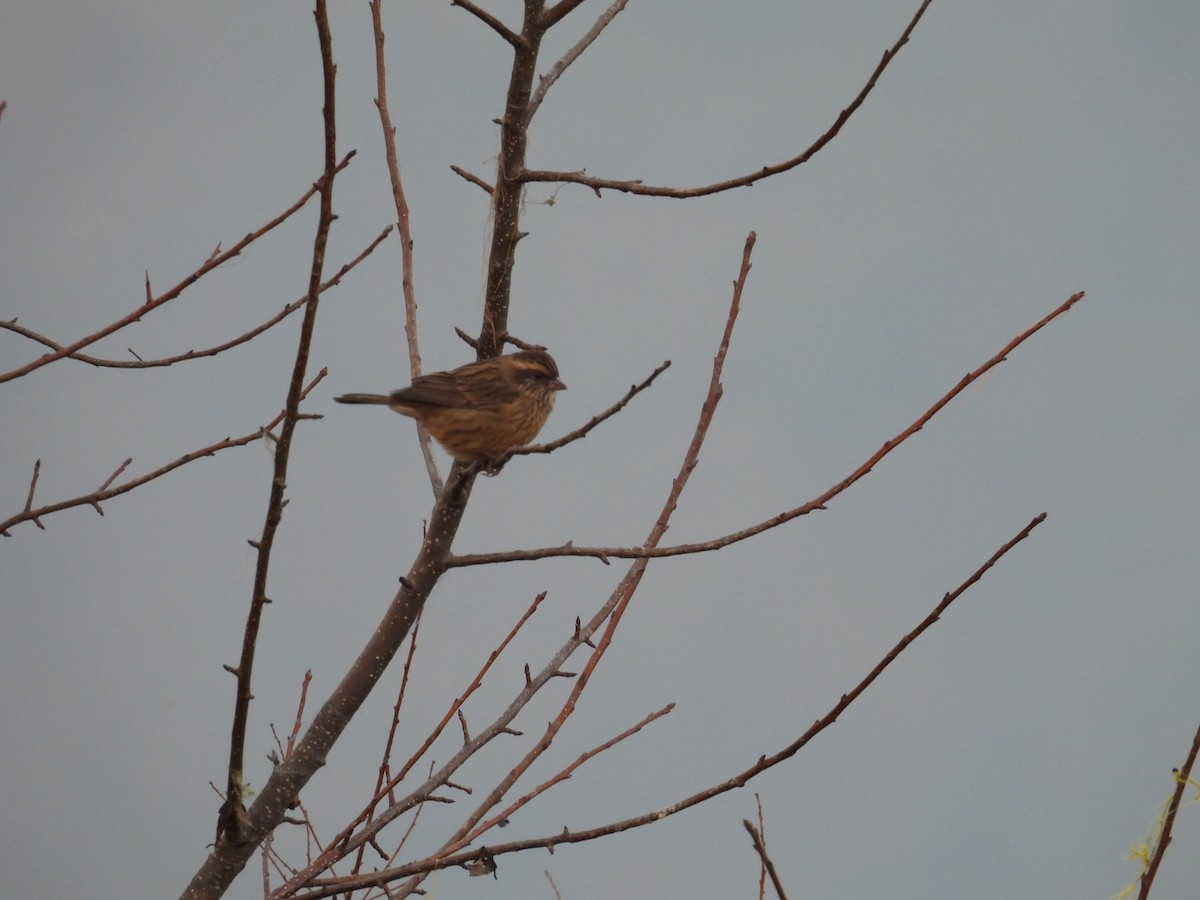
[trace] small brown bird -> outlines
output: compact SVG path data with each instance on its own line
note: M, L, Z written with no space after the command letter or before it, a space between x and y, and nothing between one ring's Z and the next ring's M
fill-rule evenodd
M546 421L553 407L557 391L566 389L553 358L544 350L524 350L516 353L470 363L450 371L418 376L410 386L387 395L355 393L334 398L337 402L353 404L381 404L422 423L433 437L459 462L493 461L512 448L525 445L535 437Z

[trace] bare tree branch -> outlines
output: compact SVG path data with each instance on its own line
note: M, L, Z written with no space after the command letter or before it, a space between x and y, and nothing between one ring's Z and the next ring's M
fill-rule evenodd
M477 176L456 165L449 166L453 172L469 182L483 189L490 197L494 192L494 188L489 184Z
M481 832L480 822L506 792L551 743L575 709L579 697L607 649L649 562L640 558L634 562L610 596L585 626L577 625L573 635L536 676L527 676L527 685L498 718L474 738L467 738L463 748L430 779L401 803L390 808L346 842L347 851L374 838L376 833L399 815L427 799L462 764L496 736L510 731L508 725L540 689L552 678L565 675L561 667L569 657L607 622L604 634L593 650L583 671L574 680L570 694L535 746L518 762L498 786L490 792L435 854L434 859L453 854L459 865L476 860L481 851L457 852ZM713 366L709 388L699 414L697 425L663 507L648 536L646 544L651 546L662 538L693 469L722 393L720 378L750 265L750 257L756 238L752 231L747 238L725 328ZM307 870L280 887L271 897L275 900L291 897L306 883L314 886L315 892L305 891L304 898L328 896L339 891L306 880ZM341 891L365 885L358 876L337 880ZM404 897L417 887L420 878L414 878L397 890ZM407 871L398 877L416 875L442 866L434 865ZM368 883L382 884L393 877Z
M309 299L307 294L283 307L281 311L254 328L224 343L202 350L190 350L184 353L158 359L145 359L138 357L134 360L115 360L96 357L82 353L70 353L67 358L99 367L122 368L143 368L162 367L199 358L215 356L234 347L244 344L278 324L305 305ZM341 267L336 274L323 283L320 288L321 293L339 284L342 279L361 262L391 233L393 226L389 225L356 257ZM17 324L13 319L8 322L0 322L0 327L29 338L55 351L64 350L63 346L44 336Z
M1200 751L1200 728L1198 728L1188 755L1182 768L1173 770L1176 786L1168 805L1159 833L1154 843L1154 850L1146 869L1140 880L1138 900L1147 900L1151 887L1166 851L1172 839L1172 831L1177 812L1182 802L1184 790L1191 781L1191 774Z
M762 833L748 819L744 819L743 824L751 837L754 848L760 858L762 866L770 878L774 887L779 900L787 900L786 894L774 865L768 854Z
M402 287L405 311L405 331L407 339L410 375L414 379L421 374L422 366L418 337L413 266L413 241L410 223L410 215L400 174L395 139L395 130L388 107L386 82L385 39L382 23L381 0L371 0L370 6L375 39L377 87L376 105L379 113L384 140L387 164L401 240L402 266ZM424 459L435 499L444 487L432 450L430 434L420 420L416 420L419 445Z
M517 48L521 47L522 41L522 36L512 31L493 15L469 0L451 0L451 5L459 7L470 13L487 25L508 43Z
M318 184L320 210L313 244L307 300L286 400L285 411L274 453L274 472L263 531L255 546L258 558L240 659L236 669L237 691L231 731L227 797L218 817L217 847L236 846L262 839L244 808L244 752L257 638L265 605L270 602L266 590L274 541L282 520L292 441L297 424L320 296L326 248L333 219L333 187L337 171L335 91L336 68L333 59L332 40L325 0L317 0L315 14L323 73L324 173ZM225 886L219 871L201 869L187 893L197 897L214 885L222 892Z
M643 382L631 386L623 397L607 409L595 416L582 426L557 439L546 443L514 448L495 461L496 465L501 465L513 456L550 453L566 445L584 437L600 424L620 411L638 394L650 386L660 374L670 367L671 362L667 359L655 369Z
M741 541L814 511L824 509L827 503L871 472L874 466L906 440L917 432L957 395L988 371L1003 362L1014 349L1082 299L1085 293L1079 291L1056 309L1014 338L989 360L965 376L950 390L905 429L888 441L871 457L848 476L813 500L741 530L708 541L665 547L577 547L570 543L555 547L487 553L454 555L449 562L449 567L458 567L568 556L596 558L606 563L610 558L656 558L714 551Z
M591 45L604 29L627 5L628 0L613 0L612 4L601 15L585 35L558 60L547 73L539 78L539 83L530 100L527 117L532 119L549 89L575 60ZM556 7L548 12L551 16L559 7ZM566 5L560 2L559 6Z
M751 185L760 180L791 170L806 162L837 136L843 126L862 104L873 89L881 75L910 37L932 0L924 1L898 40L883 56L860 92L839 115L832 126L819 138L798 156L780 163L766 166L745 175L700 187L686 188L647 185L641 180L620 180L588 176L585 171L562 171L526 170L518 175L523 182L575 183L592 188L598 194L605 189L640 195L683 199L704 196Z
M1046 513L1037 516L1014 537L1003 545L980 567L954 591L947 593L919 625L901 639L852 690L841 697L830 710L792 743L772 755L763 755L751 766L730 778L667 806L630 818L594 828L572 831L565 827L561 832L541 838L522 840L500 845L489 845L488 850L493 857L535 848L550 849L561 844L580 843L655 823L746 784L756 776L792 757L823 730L833 724L840 716L884 671L901 653L936 622L952 603L982 578L986 572L1045 520ZM448 856L439 856L376 872L368 880L344 879L335 890L319 888L304 894L305 900L317 900L340 892L424 874L434 870L463 865L477 857L480 851L467 849Z
M544 28L548 29L556 24L563 18L568 15L581 5L585 0L562 0L549 9L544 11L541 16L541 21Z
M75 355L80 350L140 320L149 312L178 297L183 291L209 272L239 255L248 246L298 212L320 188L325 176L321 179L290 207L258 229L248 234L226 251L220 252L219 245L203 264L171 289L154 299L149 296L141 306L119 319L85 337L42 356L19 368L0 373L0 384L15 379L60 359ZM351 150L335 167L335 172L345 168L356 153ZM0 322L0 328L15 324L15 320L8 323ZM149 291L149 279L147 275L147 291Z
M15 514L0 522L0 534L8 538L11 527L29 520L45 530L38 519L52 513L80 506L89 505L101 512L100 503L119 496L199 459L212 456L221 450L244 445L262 439L284 420L286 413L282 411L265 426L237 438L227 438L190 452L148 473L113 486L112 482L133 460L127 459L104 484L102 488L92 493L36 508L29 508L40 469L40 461L36 464L26 508L20 513ZM304 389L305 397L328 372L323 369Z

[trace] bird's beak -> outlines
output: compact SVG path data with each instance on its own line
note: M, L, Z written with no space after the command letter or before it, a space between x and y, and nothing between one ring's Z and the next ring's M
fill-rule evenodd
M550 389L555 391L566 390L567 388L566 384L559 379L556 378L549 382L548 385Z

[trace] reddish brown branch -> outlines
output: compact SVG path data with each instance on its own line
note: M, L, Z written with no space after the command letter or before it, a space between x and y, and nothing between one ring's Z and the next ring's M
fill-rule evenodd
M1145 872L1141 877L1138 898L1144 900L1149 897L1151 887L1166 851L1172 839L1172 831L1177 812L1182 802L1184 791L1191 778L1191 774L1200 751L1200 728L1198 728L1188 755L1181 769L1173 770L1176 786L1168 806L1152 856Z
M595 416L582 426L555 440L547 443L515 448L507 453L498 463L502 463L512 456L549 453L584 437L592 430L625 407L636 395L650 386L658 376L670 367L671 363L668 359L658 366L643 382L631 386L623 397L607 409Z
M256 844L270 829L254 823L242 804L246 788L243 777L245 745L256 644L265 605L270 602L266 590L274 541L282 521L292 442L297 424L318 308L327 243L334 216L332 203L334 182L338 169L336 148L335 77L331 34L325 0L317 0L315 14L323 77L324 172L317 185L321 203L311 256L308 295L288 389L284 414L274 452L274 471L262 535L256 543L257 561L249 611L244 631L242 650L236 672L237 690L230 740L228 795L218 817L217 844L209 863L220 859L223 851L231 851L230 858L239 858L242 846ZM213 884L222 885L229 863L203 866L188 889L201 895Z
M884 671L899 655L939 619L952 603L983 577L987 571L1046 519L1044 513L1037 516L1014 537L1003 545L959 587L944 596L929 615L915 628L901 639L852 690L842 696L829 711L793 742L774 754L761 756L754 764L732 777L665 807L627 819L591 829L574 831L564 828L561 832L541 838L523 840L501 845L488 845L493 857L535 848L550 849L558 845L588 841L652 824L732 790L744 786L756 776L792 757L823 730L833 724L840 716ZM374 873L377 883L405 878L443 868L462 865L476 857L480 851L469 849L446 856L441 856ZM306 900L313 900L334 894L319 891L305 894ZM342 883L339 890L365 884Z
M235 438L227 438L188 453L148 473L113 486L107 486L130 464L131 459L124 462L102 490L33 509L28 508L0 522L0 535L9 536L8 529L25 521L31 521L43 528L38 520L45 515L80 506L89 505L96 507L100 503L130 491L142 485L159 478L193 461L214 455L221 450L244 445L263 438L284 420L285 412L281 412L266 425L248 434ZM305 396L328 373L323 368L304 390ZM36 479L37 466L35 470L35 480L31 483L30 500Z
M31 514L33 499L40 474L41 463L40 458L34 461L35 463L24 508L24 513ZM39 529L45 530L41 522L34 515L32 519ZM0 526L0 532L5 536L10 536L4 526Z
M491 195L492 225L485 284L483 319L476 347L478 358L488 358L500 354L508 332L512 279L518 245L523 236L520 227L525 187L519 176L525 168L528 139L528 108L541 43L546 27L541 21L542 0L526 0L521 34L517 35L495 22L491 23L514 47L503 116L499 120L500 130L495 181ZM464 0L459 4L478 13L482 12Z
M699 187L687 188L648 185L640 180L618 180L588 176L585 171L557 171L525 170L520 173L520 179L525 182L575 183L592 188L597 194L606 189L640 195L673 198L689 198L709 195L751 185L760 180L788 171L805 163L835 138L844 125L863 103L889 64L908 41L932 0L924 0L900 37L884 55L859 93L839 115L831 127L809 147L797 156L777 164L764 166L760 169L742 176Z
M515 47L521 47L521 36L512 31L493 15L469 0L451 0L451 5L464 9L484 23L506 41Z
M400 174L395 138L395 128L392 123L388 106L386 77L385 36L382 23L381 0L371 0L370 6L375 43L377 106L384 140L386 160L401 241L402 271L402 288L405 312L405 328L411 377L414 381L422 372L422 362L419 348L414 281L413 256L414 243L411 230L410 213ZM433 454L430 435L422 423L417 421L418 442L426 465L435 499L440 493L444 485Z
M202 265L169 290L155 298L147 297L146 301L128 314L85 337L42 356L21 367L0 374L0 384L15 379L60 359L76 355L82 349L140 320L149 312L176 298L185 290L209 272L239 255L248 246L281 224L302 208L330 176L324 176L290 207L260 228L248 234L225 252L219 252L219 246ZM345 168L356 153L352 151L333 167L335 172ZM23 329L10 328L29 337L34 336ZM8 327L16 323L0 323L0 327ZM149 278L147 274L147 290L149 290Z
M799 517L824 508L826 504L871 472L875 465L909 438L915 434L955 397L984 374L1004 361L1013 350L1056 318L1071 309L1085 294L1080 291L1035 324L1016 336L994 356L975 370L967 374L950 390L905 429L882 445L880 449L848 476L813 500L741 530L708 541L665 547L577 547L570 543L555 547L488 553L455 555L448 564L452 567L469 566L514 561L524 561L563 556L590 557L606 561L612 558L656 558L714 551L749 538Z
M604 632L591 653L581 673L575 678L568 696L554 720L548 724L542 737L480 804L438 852L437 856L455 853L481 832L476 825L552 743L575 709L579 699L609 647L626 609L638 587L648 564L648 559L638 559L631 566L608 600L583 629L577 628L576 633L540 675L539 680L558 672L568 653L590 638L604 624ZM725 326L713 364L708 391L699 413L696 427L662 509L647 538L644 546L655 547L665 534L680 497L698 463L699 454L722 394L721 376L749 271L756 235L751 231L746 240Z
M788 900L773 862L767 852L765 841L759 828L755 827L748 819L744 819L743 824L750 836L755 850L759 857L764 871L769 875L779 900Z
M82 353L70 353L68 358L98 367L137 369L168 366L194 359L214 356L248 342L278 324L308 303L308 294L284 306L278 313L252 329L224 343L201 350L191 350L173 356L156 359L143 359L131 350L136 360L116 360L97 357ZM320 289L322 293L340 283L341 279L372 253L377 246L391 233L393 226L389 225L355 258L342 266L336 274L322 284ZM63 346L45 336L19 325L14 321L0 322L0 327L29 338L55 351L62 350Z
M544 27L548 29L556 24L580 6L585 0L559 0L559 2L549 9L542 12L541 17L541 21Z
M591 759L635 734L654 721L672 712L675 706L673 702L660 709L648 714L641 720L629 728L599 745L583 753L567 766L551 777L533 788L485 821L480 823L459 842L464 846L471 844L480 836L511 817L534 799L552 787L570 778L574 772Z
M628 0L613 0L610 6L600 16L587 33L557 61L545 75L539 78L538 85L531 98L528 110L528 118L532 118L543 101L548 90L574 61L592 44L604 29L627 6ZM567 6L565 0L544 14L546 19L554 18L555 22L562 16L558 14L560 8ZM564 10L563 15L571 10Z
M491 196L494 192L494 188L482 179L466 170L456 165L450 165L451 170L470 183L474 184L482 189Z
M373 839L380 829L408 810L433 797L433 791L447 782L451 774L498 734L512 733L509 724L540 688L554 678L567 675L561 666L582 645L595 647L583 672L576 676L570 695L535 747L508 774L500 786L490 792L431 860L394 870L383 870L380 877L362 875L337 880L337 887L312 882L307 870L277 889L272 898L290 897L305 883L314 889L305 892L306 899L328 896L358 887L376 884L445 867L439 859L448 854L456 866L478 859L481 850L455 852L466 844L469 835L515 781L548 746L574 710L580 694L611 643L614 632L649 562L645 559L636 560L611 595L586 625L577 624L572 636L535 677L526 672L526 686L498 718L464 746L442 769L401 803L395 804L346 842L345 853ZM699 451L722 393L720 378L749 269L755 238L753 231L747 238L726 324L714 363L709 387L693 436L661 512L646 541L651 546L663 536L683 490L697 464ZM607 622L604 636L593 645L590 638Z

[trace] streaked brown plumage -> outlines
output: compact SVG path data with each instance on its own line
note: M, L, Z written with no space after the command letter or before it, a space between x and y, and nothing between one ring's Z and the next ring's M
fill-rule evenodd
M543 350L524 350L516 353L470 363L450 371L418 376L410 386L387 395L353 393L334 398L337 402L355 404L381 404L421 422L435 439L459 462L492 461L510 449L527 444L538 434L552 410L557 391L565 389L553 358Z

